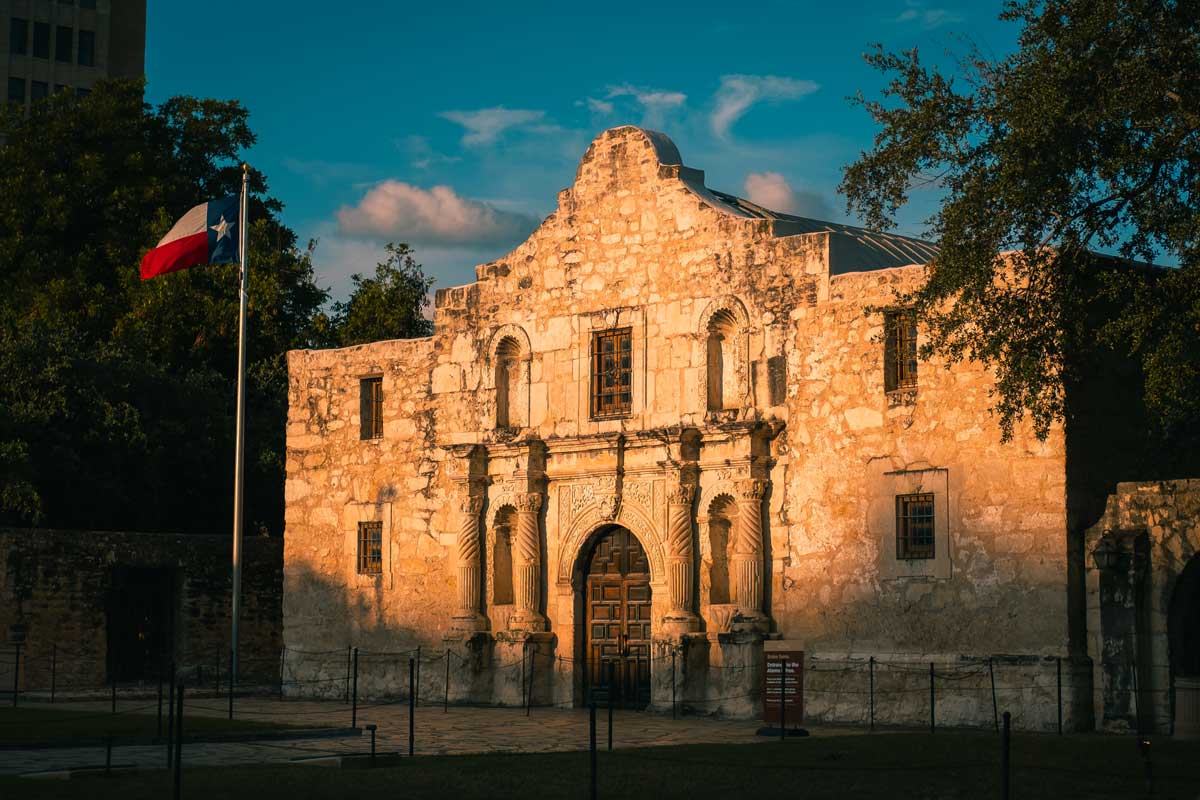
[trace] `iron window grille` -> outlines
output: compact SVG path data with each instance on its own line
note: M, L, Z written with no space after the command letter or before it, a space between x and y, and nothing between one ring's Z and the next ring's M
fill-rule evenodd
M592 392L592 418L602 418L628 415L632 408L632 328L622 328L593 333L591 360Z
M360 379L360 438L364 440L382 438L383 434L382 407L382 377L377 377Z
M886 336L885 343L885 387L887 391L913 388L917 387L918 358L916 317L912 312L904 311L888 312L885 317Z
M357 572L360 574L373 575L382 573L382 522L375 521L371 522L358 522Z
M896 497L896 546L897 558L903 560L930 559L935 557L935 538L934 495L930 493L901 495Z

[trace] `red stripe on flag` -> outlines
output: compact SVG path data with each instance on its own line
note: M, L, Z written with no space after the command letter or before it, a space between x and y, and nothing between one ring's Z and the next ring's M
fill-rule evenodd
M141 279L146 280L160 275L193 267L208 262L207 230L202 232L177 239L147 252L141 263Z

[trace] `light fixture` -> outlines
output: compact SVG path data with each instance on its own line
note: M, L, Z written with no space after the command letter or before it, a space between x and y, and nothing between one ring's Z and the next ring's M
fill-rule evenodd
M1112 539L1111 532L1106 532L1097 544L1092 553L1093 561L1097 569L1103 572L1115 569L1122 560L1122 554L1119 548Z

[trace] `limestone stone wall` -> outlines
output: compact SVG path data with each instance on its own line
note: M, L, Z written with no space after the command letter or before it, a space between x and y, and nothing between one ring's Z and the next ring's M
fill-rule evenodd
M758 708L762 638L783 636L816 655L885 652L927 661L1004 653L1034 657L1066 655L1065 463L1060 430L1043 443L1022 430L1007 444L988 415L990 377L976 366L921 363L917 390L890 395L884 391L882 315L864 313L920 277L933 248L927 243L782 215L709 189L664 135L628 127L605 132L592 143L554 213L513 253L478 268L475 283L438 291L432 338L289 355L285 636L294 668L331 683L339 671L335 650L351 645L384 652L454 650L469 667L455 689L464 698L502 701L512 695L510 667L530 647L551 653L546 693L552 702L579 703L584 668L581 569L596 535L615 523L631 530L645 550L651 569L654 705L669 701L670 686L694 708L746 715ZM618 418L594 419L590 405L592 333L626 327L632 335L630 411ZM921 563L895 559L894 495L918 490L935 494L937 557ZM363 519L384 523L384 575L356 574L354 531ZM382 375L385 420L382 440L359 439L359 380ZM513 560L515 596L496 592L499 557ZM389 666L359 681L382 692L401 690ZM990 699L957 712L962 722L992 716ZM513 537L512 555L497 554L507 535Z

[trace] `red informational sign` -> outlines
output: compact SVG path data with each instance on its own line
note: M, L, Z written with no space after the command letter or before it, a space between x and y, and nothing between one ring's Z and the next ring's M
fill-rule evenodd
M764 704L764 721L768 724L779 725L782 719L785 728L800 727L803 721L803 681L804 651L767 651L765 655Z

